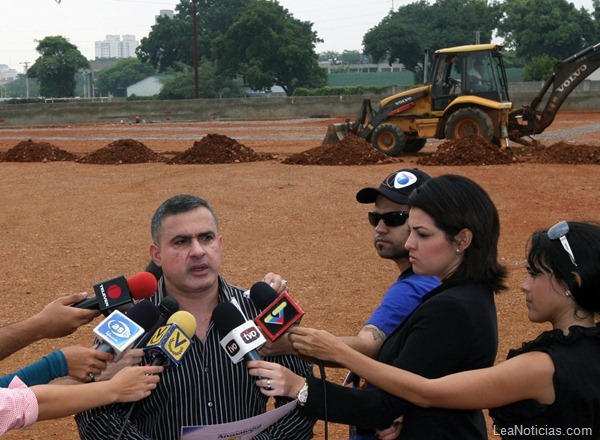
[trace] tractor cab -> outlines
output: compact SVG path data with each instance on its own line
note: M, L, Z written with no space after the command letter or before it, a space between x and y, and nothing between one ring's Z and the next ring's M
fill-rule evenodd
M503 61L500 51L502 47L495 44L483 44L481 45L471 45L442 49L435 52L429 83L431 87L432 111L444 111L452 101L458 97L467 95L476 96L498 102L509 102L506 74Z

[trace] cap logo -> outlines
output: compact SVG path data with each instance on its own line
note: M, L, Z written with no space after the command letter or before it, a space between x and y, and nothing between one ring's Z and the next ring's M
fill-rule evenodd
M417 178L413 173L402 171L395 174L393 184L393 189L400 189L412 185L417 182Z

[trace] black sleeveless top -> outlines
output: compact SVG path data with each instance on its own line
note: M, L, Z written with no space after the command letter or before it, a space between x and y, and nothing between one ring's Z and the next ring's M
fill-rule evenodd
M504 439L566 439L581 438L600 439L600 323L591 328L576 326L570 327L568 336L560 330L546 331L534 340L523 344L521 348L509 351L508 359L520 354L533 351L545 352L551 357L555 367L555 371L553 379L556 399L552 405L545 405L533 400L526 400L490 410L489 412L494 421L494 434Z

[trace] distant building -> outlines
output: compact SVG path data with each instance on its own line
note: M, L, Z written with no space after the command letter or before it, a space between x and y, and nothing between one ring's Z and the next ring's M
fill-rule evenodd
M159 15L154 17L156 18L155 19L159 17L159 16L163 17L161 16L167 17L172 19L174 16L174 11L172 10L168 10L164 9L159 11Z
M8 65L4 64L0 64L0 83L5 83L13 81L17 78L18 74L18 72L14 69L10 68Z
M324 61L320 61L319 66L327 71L328 74L340 72L351 73L366 73L389 72L402 72L406 69L403 63L392 63L392 66L388 63L369 63L351 64L343 63L335 59Z
M134 35L107 35L105 40L95 42L95 59L118 58L128 58L136 56L135 51L139 44Z

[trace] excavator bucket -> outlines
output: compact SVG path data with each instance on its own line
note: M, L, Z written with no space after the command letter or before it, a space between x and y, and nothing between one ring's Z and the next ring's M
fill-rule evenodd
M323 140L322 145L331 145L339 142L345 138L347 132L346 128L348 124L340 123L338 124L329 124L327 131Z

